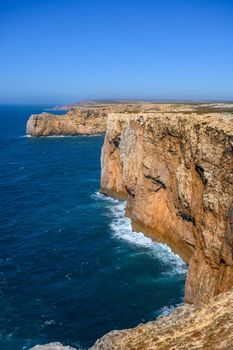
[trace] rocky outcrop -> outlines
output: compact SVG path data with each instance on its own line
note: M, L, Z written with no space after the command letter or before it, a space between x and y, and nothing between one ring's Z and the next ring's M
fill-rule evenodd
M169 244L189 265L185 291L185 301L196 304L207 301L219 293L228 291L233 286L233 261L232 257L233 241L233 121L231 113L223 112L215 112L186 106L184 111L182 105L175 109L170 105L165 105L156 113L122 114L110 114L108 118L107 131L102 152L102 168L101 189L103 193L117 196L127 200L127 208L126 213L131 217L133 228L144 232L155 239Z
M26 130L27 134L34 136L51 136L68 135L72 136L77 135L88 135L99 134L104 133L106 129L106 125L107 113L105 109L97 108L91 108L87 109L83 108L74 108L64 115L56 115L47 113L43 113L38 115L32 115L29 119L27 123Z
M232 291L211 299L213 300L199 308L193 305L186 304L178 308L169 315L160 317L155 321L140 325L132 329L117 331L112 331L98 340L91 350L184 350L232 350L233 346L233 293Z
M83 105L72 107L70 111L63 115L57 115L49 113L44 113L36 115L32 115L29 119L26 126L26 134L33 136L51 136L68 135L72 136L77 135L89 135L105 133L108 114L112 112L125 113L125 112L134 113L147 110L156 109L158 105L152 104L124 104L120 103L116 104L104 104L100 105L91 103L88 105Z

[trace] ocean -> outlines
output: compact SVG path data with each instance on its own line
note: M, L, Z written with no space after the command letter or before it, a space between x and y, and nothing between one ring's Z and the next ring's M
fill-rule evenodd
M110 330L134 327L138 324L155 319L158 315L170 312L175 306L183 301L185 279L187 268L183 261L166 246L152 241L141 233L132 232L129 218L124 217L125 203L99 194L100 176L100 151L105 136L81 137L59 137L39 138L25 137L25 127L28 117L33 113L39 113L52 106L2 106L0 111L0 350L17 350L28 349L35 345L56 341L81 349L85 349L92 345L96 340Z

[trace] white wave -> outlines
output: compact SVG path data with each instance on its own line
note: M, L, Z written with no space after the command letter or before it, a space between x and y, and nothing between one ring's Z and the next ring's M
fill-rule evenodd
M141 232L135 232L132 230L130 217L125 217L125 212L126 202L122 201L109 197L105 196L97 191L93 196L94 199L107 201L109 209L111 213L112 219L110 226L114 238L125 241L129 243L146 249L146 252L158 259L164 264L170 267L168 272L162 273L165 275L186 274L187 270L187 266L179 256L173 252L167 245L153 241L151 238L147 237Z
M44 323L45 326L55 325L56 323L56 321L54 320L46 320Z
M105 195L98 191L96 192L92 195L91 196L93 199L98 200L102 200L110 203L114 203L116 204L120 203L120 201L112 197L108 196Z
M70 138L85 137L97 137L101 135L104 135L102 134L80 134L68 135L64 135L60 134L62 135L51 135L37 136L40 138Z
M19 137L25 138L28 138L33 137L31 135L27 134L23 135Z
M37 139L46 138L71 138L79 136L80 135L73 135L75 136L69 135L53 135L37 136L26 134L25 135L21 135L20 137L25 138L39 138Z
M86 137L98 137L102 135L104 135L104 133L100 134L93 134L91 135L87 134L83 134L67 135L48 135L40 136L28 135L28 134L20 136L20 137L25 138L29 138L29 137L41 139L48 138L69 138Z
M40 138L38 139L45 138L47 139L48 138L72 138L77 136L79 135L73 135L75 136L71 135L45 135L43 136L31 136L33 137Z
M169 305L171 306L166 306L162 307L159 311L159 316L166 316L170 314L170 313L174 311L177 306L178 305Z

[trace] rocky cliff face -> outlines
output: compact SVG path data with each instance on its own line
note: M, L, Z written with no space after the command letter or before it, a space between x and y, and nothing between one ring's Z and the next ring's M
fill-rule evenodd
M233 111L219 110L219 106L171 105L157 105L155 106L116 110L108 110L107 130L102 151L102 165L101 188L103 193L127 200L127 213L132 219L132 225L137 230L141 230L155 239L169 244L189 265L185 294L186 303L167 316L160 317L155 321L140 325L133 329L111 332L97 341L91 350L185 350L233 350L233 344L233 254ZM33 348L45 350L66 349L59 342ZM54 126L50 132L54 134ZM37 135L45 135L43 131Z
M87 109L83 108L74 108L65 115L56 115L47 113L43 113L38 115L32 115L29 119L27 123L26 130L27 134L33 136L72 135L70 136L79 135L85 135L100 134L105 132L106 128L107 111L103 108L91 108Z
M117 196L127 200L127 214L131 217L134 229L143 231L157 240L167 243L190 265L186 282L185 301L191 303L207 302L210 298L222 292L228 291L233 286L233 261L232 257L233 239L233 121L231 113L186 109L172 110L172 106L164 106L162 111L155 113L123 114L110 114L108 118L107 131L102 152L102 168L101 189L103 193Z
M69 112L64 115L56 115L48 113L44 113L36 115L32 115L27 122L26 131L27 134L33 136L72 135L70 136L79 135L86 135L101 134L105 132L106 130L107 115L112 112L118 112L123 113L127 112L132 113L138 112L144 110L155 109L157 108L155 104L125 104L120 103L116 104L106 104L100 105L96 104L82 105L71 108Z

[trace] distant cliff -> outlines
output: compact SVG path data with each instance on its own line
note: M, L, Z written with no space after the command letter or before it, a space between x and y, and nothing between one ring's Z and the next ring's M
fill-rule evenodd
M121 103L113 104L98 104L90 103L87 105L82 105L74 107L64 115L57 115L49 113L44 113L36 115L32 115L29 119L26 126L26 134L33 136L59 136L63 135L65 136L103 134L106 130L107 115L112 112L126 113L124 112L134 113L151 109L156 108L154 104L140 104L142 103L132 104Z
M101 189L103 193L114 195L127 200L127 215L131 216L133 228L142 231L156 239L169 244L189 265L185 294L185 301L192 303L206 302L212 297L222 292L228 291L233 285L233 261L232 257L233 245L233 114L224 112L188 111L177 111L168 106L163 112L154 113L126 114L112 114L108 116L107 131L102 152L102 168Z
M38 115L32 115L29 119L26 126L26 133L32 136L57 136L62 135L66 136L68 135L72 136L77 135L85 135L100 134L105 132L106 128L107 111L106 108L74 108L64 115L56 115L47 113L43 113Z

